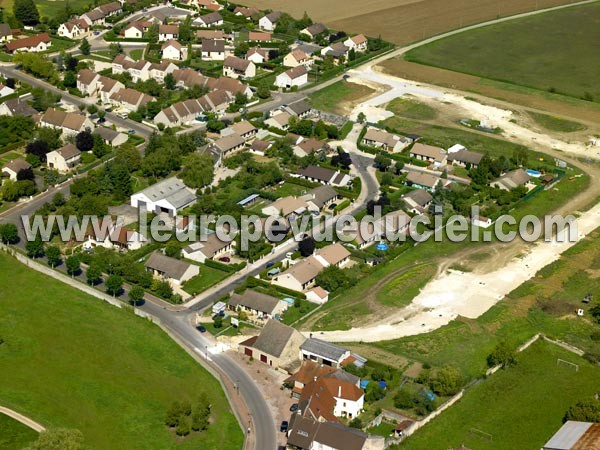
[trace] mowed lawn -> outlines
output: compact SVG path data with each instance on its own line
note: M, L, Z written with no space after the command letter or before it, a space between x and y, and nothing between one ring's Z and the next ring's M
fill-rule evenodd
M508 82L600 102L600 85L597 81L600 70L600 4L595 3L547 13L490 26L458 34L416 49L406 54L409 60L484 77Z
M48 427L76 428L82 432L89 447L95 449L165 449L170 448L241 449L243 434L217 381L155 325L134 315L129 311L118 309L27 268L4 254L0 254L0 335L4 342L0 347L0 404L16 410ZM208 430L184 439L177 438L163 423L166 410L173 401L188 400L193 401L204 391L213 405L212 422Z
M329 86L314 93L309 96L310 103L314 108L339 114L343 114L346 112L343 104L352 105L360 100L373 94L375 90L367 86L342 80L334 83Z
M460 401L405 441L397 448L415 450L444 450L462 445L479 450L540 449L562 424L562 418L569 406L582 399L591 398L597 392L600 368L563 349L543 341L538 341L518 356L517 366L497 372L469 390ZM556 366L558 358L580 365L578 371L563 364Z
M30 428L11 418L5 415L0 413L0 449L7 450L21 450L29 444L37 439L38 433Z

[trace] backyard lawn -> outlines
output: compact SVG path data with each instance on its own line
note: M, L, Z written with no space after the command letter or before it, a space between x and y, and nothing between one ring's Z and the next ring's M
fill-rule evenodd
M216 448L232 450L242 448L243 435L218 382L154 324L133 315L130 311L118 309L27 268L8 256L0 253L0 328L4 342L0 347L0 403L18 411L48 427L76 428L82 432L89 447L95 449L115 449ZM193 434L186 438L177 438L163 423L167 409L174 400L195 400L203 391L207 394L212 405L211 424L205 432Z
M33 441L37 440L38 433L30 428L11 418L3 414L0 414L0 448L4 450L21 450Z
M204 265L201 265L199 275L192 278L183 284L183 288L188 294L195 295L207 289L216 284L230 275L230 273L225 271Z

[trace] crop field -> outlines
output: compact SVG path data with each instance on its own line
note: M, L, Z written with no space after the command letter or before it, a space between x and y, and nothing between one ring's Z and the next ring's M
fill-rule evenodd
M66 0L34 0L41 17L53 17L57 11L63 10L67 2ZM70 7L75 10L86 8L93 3L86 0L69 0ZM14 0L0 0L0 6L7 12L12 13L12 11ZM99 1L98 4L108 3L108 0Z
M593 3L511 21L461 33L412 50L405 57L410 61L465 73L592 101L600 101L600 87L596 81L600 68L600 48L597 44L600 40L600 3Z
M135 316L129 310L121 310L25 267L4 254L0 254L0 333L4 342L0 347L0 404L18 411L47 427L76 428L83 433L87 447L95 449L184 449L199 448L231 450L242 448L243 435L218 382L153 323ZM178 439L164 424L165 413L173 401L196 400L202 391L207 394L212 405L210 426L206 431Z
M0 448L4 450L21 450L31 442L37 439L38 433L17 421L3 414L0 414Z
M328 2L325 8L321 0L308 0L304 2L298 2L275 0L243 0L249 6L282 10L300 18L305 11L316 21L321 21L335 29L375 36L381 35L386 40L399 44L413 42L423 38L468 25L533 10L570 3L565 0L508 0L500 2L496 0L377 0L366 2L355 0L335 0Z
M600 369L579 356L546 342L538 341L519 355L515 366L498 372L467 391L460 401L402 443L397 449L424 450L444 450L462 445L479 450L505 450L541 448L562 424L562 416L571 405L585 398L592 398L597 391ZM580 365L578 371L564 365L556 366L558 358Z

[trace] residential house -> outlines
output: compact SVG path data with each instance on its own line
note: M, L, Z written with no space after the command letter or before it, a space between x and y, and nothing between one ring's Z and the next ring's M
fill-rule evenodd
M318 421L309 416L304 416L297 412L291 417L288 435L287 448L291 448L297 450L385 450L385 437L377 435L369 435L357 429L349 427L337 422Z
M93 134L99 135L101 137L105 144L109 145L112 147L116 147L124 143L128 140L128 136L125 134L112 129L107 127L100 126L94 129Z
M342 366L345 362L351 356L351 352L346 348L315 338L309 337L300 347L300 358L303 360L308 360L327 366L338 368Z
M177 212L192 204L196 201L196 196L193 190L189 188L179 179L173 177L161 181L144 189L132 195L130 203L132 207L152 213L167 213L172 217L177 217Z
M43 33L37 35L24 37L19 39L13 40L5 44L5 48L8 53L23 52L42 52L48 50L51 45L51 39L48 33Z
M288 304L284 301L275 297L252 290L247 290L240 294L233 293L228 304L230 309L237 311L243 311L253 316L257 316L266 319L274 318L282 314L286 309Z
M421 214L425 213L428 209L433 199L431 195L427 190L421 189L415 189L401 196L401 198L405 203L408 211L417 214Z
M351 49L344 44L340 42L334 43L326 47L321 50L321 56L329 56L335 59L339 63L341 60L348 61L349 51Z
M289 121L292 116L286 112L281 112L265 120L264 122L267 126L283 130L287 130L289 127Z
M542 450L594 450L600 448L600 423L596 423L579 421L574 421L568 420L561 427L542 448Z
M309 71L314 63L313 59L303 51L297 48L286 55L283 60L283 66L288 67L292 67L304 66Z
M159 25L159 35L158 42L164 42L173 40L177 41L179 34L179 25Z
M1 171L3 175L7 176L11 181L17 181L19 172L31 169L31 165L23 158L17 158L7 163L3 166Z
M274 11L260 18L258 24L260 29L268 31L274 31L276 26L277 21L279 20L282 14L280 11Z
M0 98L10 95L12 95L15 91L14 89L7 86L2 83L0 83Z
M241 16L245 17L249 19L261 12L258 9L250 7L237 6L234 10L234 14L237 16Z
M161 50L161 55L163 59L178 61L183 61L187 59L188 51L187 47L182 45L176 40L169 40L162 45Z
M300 332L289 326L285 325L274 319L269 319L258 335L240 343L239 346L239 351L246 355L264 363L276 369L285 369L298 363L298 350L300 346L306 338Z
M216 153L221 155L222 157L226 157L244 148L246 144L246 140L242 137L236 133L222 137L218 139L212 144L212 148Z
M252 47L247 51L246 55L246 59L251 61L256 64L262 64L269 59L269 51L260 47Z
M111 66L113 75L127 72L131 75L133 83L140 81L147 81L150 77L150 71L151 63L145 60L135 61L123 54L119 54L113 61Z
M153 26L152 22L146 21L136 21L128 23L122 30L120 34L126 38L137 39L143 38L145 33Z
M160 83L164 83L164 79L167 74L172 74L179 67L172 62L167 60L165 60L158 63L152 63L149 68L149 77L156 80Z
M112 95L121 90L125 88L124 84L116 80L104 76L100 76L98 83L98 90L97 94L103 104L110 103Z
M361 53L367 51L368 47L368 39L362 34L361 34L351 37L344 41L344 45L349 48Z
M98 88L98 82L100 78L100 75L88 69L83 69L78 72L77 81L76 85L78 90L83 94L87 96L91 96L95 94Z
M57 35L62 37L66 37L72 39L82 38L88 33L89 29L89 25L85 20L81 19L73 19L61 24L57 31Z
M341 369L327 365L320 364L309 359L304 359L298 371L289 376L284 383L292 386L292 396L299 399L304 388L310 383L321 377L333 377L350 382L357 385L360 385L360 378Z
M520 186L527 186L530 181L530 177L525 170L521 169L515 169L515 170L508 172L504 174L496 180L489 184L492 186L504 190L509 191L516 188Z
M439 177L425 172L409 171L406 180L406 185L417 188L424 189L430 191L435 191L441 181Z
M289 289L302 292L314 286L317 276L324 268L320 261L313 256L310 256L291 266L286 270L278 274L272 278L271 283Z
M368 146L392 152L399 152L409 145L408 141L399 136L391 134L386 131L377 128L369 127L363 138L362 144Z
M342 172L316 166L312 165L300 170L297 173L298 176L312 182L317 182L328 185L341 187L349 185L353 179L350 176Z
M232 135L236 135L241 136L244 140L248 141L255 137L259 130L251 123L247 121L243 120L243 121L237 122L220 131L221 137Z
M197 3L199 8L211 10L216 11L220 10L224 8L224 6L220 4L215 0L196 0L196 4Z
M327 28L324 24L320 23L315 23L301 30L300 34L308 35L312 40L313 40L321 34L326 32Z
M457 144L448 149L448 154L447 159L451 164L466 167L476 168L479 164L484 155L474 152L468 150L461 145Z
M260 139L254 139L250 147L250 151L259 155L264 156L266 151L272 146L271 142Z
M241 78L245 79L252 78L256 75L256 68L255 64L251 61L242 59L235 56L229 56L224 60L223 67L223 74L224 76L236 79Z
M90 228L86 234L86 240L83 244L83 249L91 249L97 247L103 247L109 249L114 249L127 251L132 250L137 250L147 243L147 239L139 233L126 227L118 226L113 226L107 230L103 229L99 230L95 228Z
M57 129L60 128L65 135L73 135L85 130L87 128L91 129L93 126L92 122L87 118L85 114L75 113L67 113L67 112L52 108L48 108L48 110L40 116L39 121L40 125Z
M248 35L248 41L251 42L260 42L264 43L267 42L267 43L272 41L272 33L268 32L262 32L250 31Z
M233 97L230 93L222 89L217 89L197 99L192 99L176 103L164 109L155 117L154 122L158 124L161 123L167 126L174 126L184 124L188 124L196 119L202 113L206 111L214 112L218 115L223 114L229 103L232 101Z
M0 23L0 43L2 43L10 41L14 39L14 33L9 24L5 23Z
M360 380L355 384L350 381L330 376L320 377L306 385L303 390L299 402L299 409L305 417L310 417L318 421L322 421L337 422L339 417L350 419L357 417L362 411L364 406L364 393L359 386Z
M122 8L122 4L120 2L116 1L117 2L113 2L101 5L97 8L96 9L100 10L104 15L105 17L109 17L121 14L123 12Z
M309 155L312 153L317 153L322 151L326 151L329 147L325 141L321 141L315 138L311 138L307 139L303 139L297 144L293 148L294 154L299 157L304 157Z
M289 89L293 87L301 87L308 84L308 73L307 69L303 66L297 66L282 73L277 76L274 84L278 87L285 89Z
M433 164L434 168L438 168L445 165L447 159L447 155L445 151L441 148L429 145L423 144L416 142L410 150L410 157Z
M105 15L102 11L98 9L94 9L94 10L87 12L80 17L82 19L90 26L97 26L105 24Z
M182 253L184 258L203 263L208 259L213 260L233 252L233 248L235 244L235 241L220 240L216 233L212 233L207 236L205 240L195 242L183 248Z
M139 91L129 88L123 88L111 95L110 100L112 104L131 112L137 111L141 107L152 101L156 101L155 98Z
M199 266L191 264L185 261L169 257L163 254L159 251L155 251L150 256L145 265L146 270L152 273L154 277L166 281L175 285L179 285L199 274L200 270Z
M202 39L201 48L201 56L203 60L216 60L223 61L225 58L225 40L209 39Z
M203 15L195 19L192 24L195 26L205 28L212 28L222 26L224 22L222 17L220 13L216 12L214 12L207 14Z
M340 242L331 244L316 251L314 256L324 268L331 266L335 266L341 268L349 263L351 254Z
M311 115L314 111L311 105L307 101L303 100L299 100L292 103L283 108L284 110L293 115L298 117L300 119L306 118Z
M299 215L305 212L308 208L308 204L304 200L291 196L287 196L278 199L269 205L262 208L261 212L268 216L277 216L286 218L291 215Z
M305 295L307 300L313 303L319 304L323 304L327 302L329 298L329 292L319 286L316 286L306 292Z
M38 113L34 108L33 108L25 101L18 98L13 98L7 100L0 105L0 115L21 116L30 117Z
M215 40L223 40L227 43L232 44L234 40L234 36L231 34L227 34L222 30L214 30L197 30L195 33L196 38L200 40L204 39Z
M336 190L330 186L324 185L312 189L305 195L301 198L308 203L308 209L314 211L321 211L327 207L335 203L340 197Z
M74 144L70 144L70 143L56 150L50 152L46 154L47 166L48 168L57 170L61 173L66 173L81 163L81 153Z

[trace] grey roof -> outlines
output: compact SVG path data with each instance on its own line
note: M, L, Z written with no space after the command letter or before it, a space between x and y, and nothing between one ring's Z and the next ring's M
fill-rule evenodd
M360 430L346 426L340 423L330 422L320 423L313 440L327 447L339 450L362 450L368 435Z
M12 31L10 25L6 23L0 23L0 37L4 37L12 35Z
M330 182L336 173L333 170L313 165L314 166L309 166L297 172L304 177L316 179L325 182Z
M567 421L547 443L544 447L545 450L570 450L575 447L575 445L590 428L595 425L600 427L600 425L587 422ZM595 448L591 446L588 448ZM582 449L588 447L581 447Z
M298 116L299 116L312 110L312 108L310 104L304 100L299 100L299 101L292 103L288 105L288 109L294 114Z
M102 139L108 141L112 141L120 135L121 134L117 131L107 127L97 127L93 132L93 134L96 134L102 137Z
M144 194L151 200L154 202L165 200L172 204L176 208L181 208L190 204L196 200L196 195L180 180L174 177L172 177L161 181L139 192L138 194Z
M449 161L456 161L478 165L481 161L484 155L464 149L463 149L456 152L451 153L447 156Z
M306 32L307 31L313 36L315 36L322 33L326 31L327 29L325 25L321 23L315 23L306 28Z
M427 203L431 202L433 198L429 192L423 189L416 189L405 194L401 197L411 199L413 202L422 207L426 205Z
M272 314L273 312L280 302L278 298L255 291L251 290L247 290L242 294L233 294L229 303L230 306L242 306L267 314Z
M306 43L305 43L298 45L296 48L302 51L308 55L310 56L320 51L322 48L321 46L314 44Z
M303 350L315 354L329 360L337 361L348 351L344 348L336 345L316 338L309 338L299 347Z
M13 115L19 115L29 117L37 113L37 111L26 102L21 100L20 98L14 98L5 101L4 104L6 105Z
M294 333L297 333L295 329L283 324L271 318L263 328L253 347L266 354L276 357L280 356Z
M201 47L203 52L221 52L221 53L225 51L225 41L221 39L202 39Z
M338 197L337 191L331 187L326 185L324 185L315 188L308 192L312 197L311 202L315 204L317 207L321 208L328 202Z
M184 261L169 257L157 251L152 254L145 264L145 267L165 274L167 277L175 279L181 279L181 278L189 268L191 264Z

